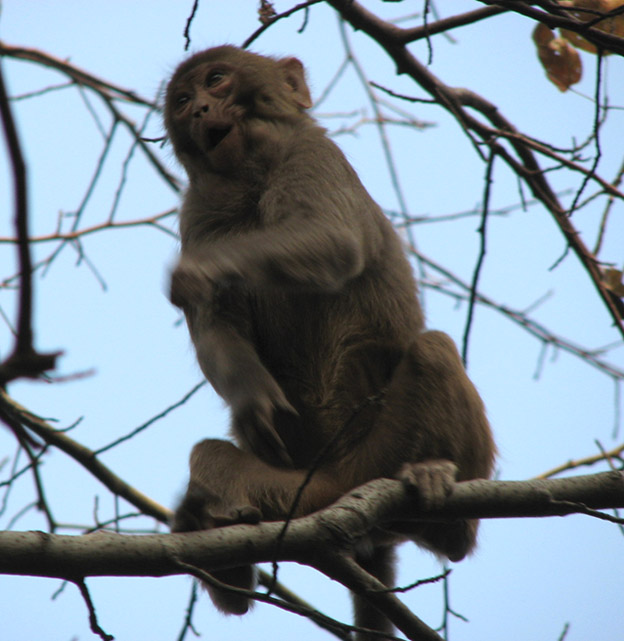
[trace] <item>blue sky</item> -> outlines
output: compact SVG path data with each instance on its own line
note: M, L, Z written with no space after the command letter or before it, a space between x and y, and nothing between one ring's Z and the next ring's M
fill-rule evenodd
M71 436L96 449L128 432L183 397L201 379L184 326L164 295L167 272L177 253L176 239L156 229L138 228L94 233L82 241L86 259L67 246L36 279L36 341L40 350L64 349L59 375L95 370L89 377L52 385L18 382L8 391L31 410L67 426L84 417ZM450 605L471 623L451 622L451 639L556 639L569 621L568 641L619 639L624 622L621 606L624 538L615 526L578 515L562 519L511 519L483 522L480 548L474 557L453 568ZM470 344L469 373L483 395L500 449L499 476L505 479L528 479L566 461L597 453L595 438L608 450L624 437L612 438L617 414L613 380L572 355L549 348L536 380L542 344L495 311L478 307ZM0 16L0 38L8 44L36 48L151 98L185 53L182 34L192 3L6 0ZM453 32L454 43L442 37L434 39L432 71L449 85L470 87L492 101L521 130L561 147L586 138L592 127L595 58L584 53L585 78L576 92L561 93L547 81L536 59L529 22L512 15ZM538 206L489 219L487 256L481 282L482 291L499 303L521 311L550 294L530 315L558 335L591 349L618 341L608 315L582 268L571 254L554 270L549 270L566 248L549 214ZM28 165L33 236L54 232L60 213L77 209L102 148L102 136L78 91L68 89L14 104ZM436 125L422 130L388 129L410 215L439 216L480 206L485 168L455 122L436 107L401 105L419 119ZM187 455L196 440L226 435L228 418L220 399L206 386L183 407L132 440L104 454L103 459L117 474L163 505L173 506L185 485ZM88 579L101 625L118 640L177 638L191 586L188 577L157 579ZM21 577L0 577L2 636L13 641L91 639L85 607L73 585L51 600L61 582ZM321 95L344 56L337 21L331 9L316 7L300 35L301 15L274 26L252 46L256 52L300 57L308 69L313 95ZM95 509L102 519L115 513L110 494L58 451L47 457L42 472L50 503L59 522L92 525ZM331 638L303 619L260 605L244 619L223 618L204 597L195 612L195 624L205 638L220 640L294 638L301 640ZM414 230L419 250L470 281L479 246L477 216L455 222L419 225ZM202 3L191 32L193 50L225 42L240 44L257 26L254 3ZM399 208L374 126L335 136L372 195L389 211ZM117 212L118 221L142 218L172 209L179 200L137 152ZM283 564L279 578L328 615L350 620L347 591L305 567ZM352 70L316 113L332 133L372 112ZM130 141L120 130L111 149L101 181L83 215L83 228L107 220ZM405 94L424 96L407 78L396 78L393 66L364 35L348 33L368 77ZM467 307L424 287L428 324L461 341ZM62 76L27 62L2 61L11 93L18 95L61 82ZM399 584L440 573L438 561L412 545L402 547ZM431 626L440 625L443 609L441 587L435 584L406 595L405 602ZM602 174L612 180L621 162L622 109L603 133ZM616 203L602 257L622 268L623 203ZM494 174L493 208L518 204L516 179L499 163ZM31 477L24 475L11 492L0 528L35 497ZM624 106L624 66L621 58L608 59L605 71L611 105ZM4 148L0 165L0 238L11 234L9 176ZM573 219L592 246L602 208L596 205ZM6 478L16 450L15 440L0 429L1 480ZM43 517L32 509L15 522L14 529L46 529ZM550 175L557 189L578 189L582 178L559 171ZM472 0L449 0L438 5L448 15L482 6ZM15 272L13 248L0 243L2 278ZM184 177L169 148L152 147L174 175ZM15 293L0 288L0 308L12 319ZM368 2L370 9L398 16L404 4ZM620 345L604 358L624 370L624 351ZM11 342L9 329L1 323L0 348L4 356ZM157 114L145 129L148 137L163 135ZM38 260L50 255L55 244L38 244L33 251ZM92 94L89 99L105 125L109 116ZM412 51L426 61L425 43L417 43ZM137 109L127 109L139 122L144 115ZM430 270L429 283L442 280Z

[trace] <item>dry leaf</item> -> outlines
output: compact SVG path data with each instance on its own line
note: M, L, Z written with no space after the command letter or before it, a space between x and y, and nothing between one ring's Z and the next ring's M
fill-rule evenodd
M624 298L624 291L623 272L620 270L609 268L604 270L603 280L607 289L620 298Z
M570 44L565 38L557 37L546 25L539 23L533 31L533 39L537 47L540 61L545 70L550 81L562 91L566 91L572 84L579 82L582 76L582 65L579 53Z
M277 13L271 1L265 0L261 0L260 5L258 9L258 12L260 23L266 26L272 23Z
M558 3L563 6L586 9L605 14L614 9L624 6L624 0L568 0ZM598 22L593 27L606 33L620 37L624 37L624 13L620 15ZM577 47L591 53L597 53L596 47L579 34L565 29L561 29L561 35ZM582 22L594 21L598 15L580 11L572 11L568 14Z

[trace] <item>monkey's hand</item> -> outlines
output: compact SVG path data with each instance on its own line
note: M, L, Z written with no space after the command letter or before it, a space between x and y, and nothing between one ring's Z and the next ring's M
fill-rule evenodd
M260 377L255 379L243 395L237 393L237 398L232 399L231 406L235 431L240 441L250 450L267 462L293 467L293 462L281 437L275 428L275 419L278 414L289 415L293 419L299 415L289 402L281 388L272 377ZM260 387L260 381L265 385Z
M454 462L447 460L441 459L439 460L431 460L418 463L405 463L396 477L402 482L407 491L418 496L419 503L424 509L440 508L455 486L458 469Z
M201 267L197 261L183 258L176 266L171 273L170 290L169 297L172 304L183 309L193 304L204 303L209 303L212 299L214 295L214 283Z

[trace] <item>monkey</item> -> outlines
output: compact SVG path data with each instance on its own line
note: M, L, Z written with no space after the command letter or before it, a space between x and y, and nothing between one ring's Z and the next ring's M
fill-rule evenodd
M180 64L166 87L164 123L175 154L189 177L180 212L181 255L171 273L170 300L183 310L201 371L230 408L233 441L206 439L194 446L190 458L190 481L172 522L172 530L178 532L302 516L324 508L355 487L376 478L397 478L423 507L440 506L458 481L491 477L496 449L482 400L467 375L453 340L443 332L426 330L413 273L400 238L340 150L308 112L313 103L302 63L297 58L271 58L226 45L199 52ZM408 539L454 562L463 559L475 547L478 520L393 523L353 552L359 564L389 587L393 585L395 544ZM355 625L391 634L393 626L357 594L354 598ZM250 605L246 596L206 586L216 607L226 613L244 614ZM213 572L214 576L229 585L250 589L255 585L254 569L244 566ZM373 638L362 632L357 640Z

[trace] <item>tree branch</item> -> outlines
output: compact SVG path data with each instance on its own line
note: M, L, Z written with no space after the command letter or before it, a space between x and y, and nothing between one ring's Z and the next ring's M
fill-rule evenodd
M596 260L584 243L550 185L530 146L513 126L492 104L468 90L447 86L413 55L403 43L403 30L391 23L384 21L354 0L327 0L354 29L363 31L380 45L396 64L398 74L408 74L445 109L454 116L469 138L477 154L485 160L481 147L484 142L504 160L510 167L527 185L537 199L541 201L553 217L566 240L587 272L610 314L619 333L624 337L624 323L617 303L606 287ZM499 134L481 122L465 109L466 105L481 112L491 122L495 122L501 131L510 133L509 140L517 159L497 141ZM508 2L500 5L510 7L526 3ZM624 39L616 39L622 43L621 48L624 53Z
M17 329L14 348L9 356L0 366L0 386L19 377L27 377L36 378L46 371L54 369L60 352L43 354L36 351L33 344L32 314L33 306L32 268L28 232L28 214L26 166L22 152L19 138L11 109L2 71L0 65L0 113L4 132L11 160L14 185L15 211L14 224L16 232L20 281Z
M36 434L47 443L54 446L63 451L79 463L96 478L102 482L110 491L126 500L144 513L166 523L171 512L124 481L98 460L94 452L71 438L63 432L53 428L42 419L31 413L11 398L4 390L0 390L0 418L10 426L16 425L27 428Z
M350 492L328 508L291 522L280 544L280 560L302 562L318 568L333 578L330 565L324 560L328 551L349 552L355 542L379 525L387 526L394 521L417 520L449 521L459 518L504 518L560 516L577 513L591 513L619 523L621 519L594 512L595 510L624 507L624 474L617 471L568 478L521 481L492 481L478 480L459 483L441 508L428 511L420 509L397 480L377 479ZM163 576L183 573L178 561L212 570L248 563L269 562L274 560L276 542L283 529L283 522L265 522L258 525L238 525L201 532L134 536L101 532L80 536L53 535L42 532L0 532L0 573L73 579L88 576Z
M553 13L531 7L531 3L521 0L478 0L484 4L507 9L545 24L552 29L559 27L577 33L600 49L624 55L624 39L600 29L573 17L568 17L563 14L576 8L572 7L565 7L556 3L548 3L545 9L551 9Z

